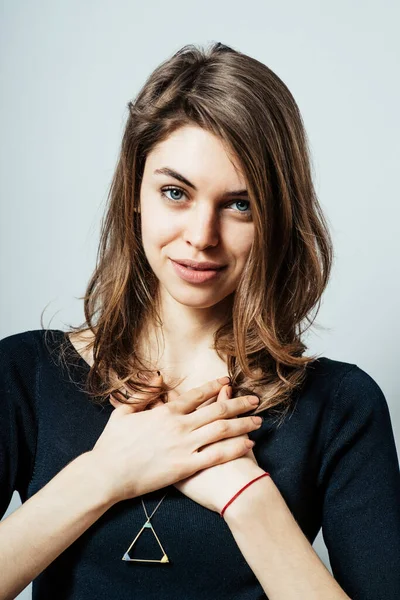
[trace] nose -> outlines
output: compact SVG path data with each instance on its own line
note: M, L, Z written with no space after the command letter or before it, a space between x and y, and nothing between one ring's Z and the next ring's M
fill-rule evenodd
M220 234L219 228L220 228L219 218L214 206L198 203L193 205L186 213L184 237L185 241L199 250L212 246L216 246L219 242Z

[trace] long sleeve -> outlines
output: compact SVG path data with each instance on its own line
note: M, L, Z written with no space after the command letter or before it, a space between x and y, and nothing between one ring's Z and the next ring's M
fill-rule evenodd
M7 509L14 491L18 491L24 502L33 467L36 442L36 432L37 428L34 401L38 375L37 366L37 357L34 340L29 331L22 334L16 334L0 340L0 519Z
M333 575L352 600L398 600L400 596L400 471L390 415L386 399L377 383L358 366L354 366L343 377L334 395L320 480L323 496L322 533L328 552Z

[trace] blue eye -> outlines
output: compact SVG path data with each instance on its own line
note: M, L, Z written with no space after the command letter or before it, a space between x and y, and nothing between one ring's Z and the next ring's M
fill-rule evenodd
M167 195L167 192L182 194L186 197L186 193L181 188L174 186L169 186L161 189L161 196L165 198L169 202L173 204L182 204L182 198L172 198ZM239 205L240 204L250 205L250 200L240 199L226 205L227 207L231 206L235 204ZM251 217L251 210L248 208L244 210L238 210L234 211L247 217Z
M166 192L171 191L182 193L184 194L183 190L180 189L180 188L169 186L171 187L165 188L164 187L161 191L161 195L171 202L179 202L180 200L180 198L171 198L166 195Z
M250 201L246 200L238 200L236 201L235 201L231 204L236 204L243 203L249 205L250 205ZM247 209L243 211L239 210L239 212L243 212L245 214L252 212L248 209Z

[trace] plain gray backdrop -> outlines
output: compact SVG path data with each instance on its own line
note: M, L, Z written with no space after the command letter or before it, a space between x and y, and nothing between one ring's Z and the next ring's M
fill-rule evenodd
M400 216L397 168L399 161L399 3L394 1L253 1L160 2L60 0L3 0L1 7L1 74L0 337L40 327L40 315L45 306L44 325L61 329L84 320L81 297L95 264L100 224L126 118L126 106L155 67L185 44L221 41L267 64L288 86L300 107L310 141L317 192L332 232L336 256L333 272L316 323L325 329L314 329L306 336L309 352L357 364L378 382L388 402L397 444L400 436L400 409L398 401L399 223ZM329 569L329 560L321 531L313 547ZM15 493L7 515L19 506L19 498ZM30 585L18 598L31 598Z

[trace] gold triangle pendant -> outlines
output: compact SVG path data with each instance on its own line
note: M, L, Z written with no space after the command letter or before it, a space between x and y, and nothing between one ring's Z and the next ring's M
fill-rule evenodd
M152 525L148 519L139 532L122 558L122 560L126 561L137 562L165 563L169 563L170 562L163 548L159 539L156 534ZM157 560L158 559L139 559L130 557L130 552L132 548L138 539L145 529L150 529L162 551L163 555L161 559Z

